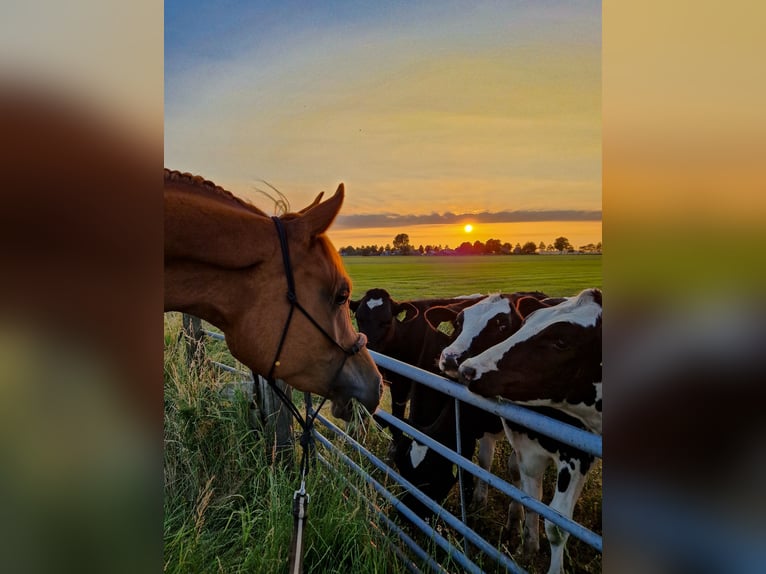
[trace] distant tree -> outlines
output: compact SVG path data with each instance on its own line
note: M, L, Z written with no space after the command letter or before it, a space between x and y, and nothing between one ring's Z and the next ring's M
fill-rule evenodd
M411 250L410 242L408 234L404 233L400 233L394 238L393 242L393 246L394 250L398 250L402 255L408 255Z
M520 243L517 243L514 248L513 250L513 254L517 255L522 253L522 249Z
M495 254L501 252L502 246L500 239L494 239L490 238L492 239L488 239L485 245L485 253Z
M602 243L600 240L596 245L596 250L599 252L603 251L602 250Z
M512 245L508 242L506 242L502 244L501 248L501 252L505 254L510 254L512 250Z
M473 245L469 242L462 242L454 251L459 255L469 255L473 253Z
M425 250L424 246L421 244L420 244L417 250L421 255L424 254Z
M484 253L485 249L485 244L479 240L477 240L473 243L472 250L473 254L480 254Z
M544 242L542 241L541 241L538 246L538 251L541 252L546 250L546 246Z
M386 244L385 249L385 251L390 252L392 249L390 244Z
M528 241L522 246L521 250L523 254L533 254L535 253L537 248L536 244L532 241Z
M553 244L555 249L559 251L569 251L573 249L568 239L562 236L555 239Z

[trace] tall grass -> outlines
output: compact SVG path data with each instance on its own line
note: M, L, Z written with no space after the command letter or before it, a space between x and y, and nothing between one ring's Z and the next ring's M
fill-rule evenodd
M164 570L169 573L250 572L268 573L286 571L293 520L291 512L292 498L299 482L296 469L270 460L262 434L253 432L249 423L249 404L240 393L229 400L221 391L228 378L208 368L188 369L185 360L183 342L178 340L180 321L176 315L166 315L164 458L165 484L164 514ZM306 571L345 574L349 572L385 573L403 571L393 552L387 551L383 533L376 526L364 501L343 485L340 479L321 465L315 465L309 474L306 487L311 496L306 532ZM349 477L366 497L373 496L360 480Z

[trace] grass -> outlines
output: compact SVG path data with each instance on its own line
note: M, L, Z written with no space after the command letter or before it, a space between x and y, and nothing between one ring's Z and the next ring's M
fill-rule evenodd
M291 501L299 482L296 473L269 458L263 436L251 430L247 400L239 394L229 399L220 391L237 377L202 365L198 369L187 365L183 342L179 340L180 315L165 314L165 429L164 469L165 473L164 570L171 573L246 572L286 572L292 526ZM505 291L540 290L552 296L571 295L586 287L601 287L601 256L513 256L509 257L346 257L343 261L354 282L354 297L358 297L371 287L384 287L397 299ZM312 497L307 526L306 571L311 572L397 573L408 571L387 545L387 538L362 498L333 473L318 463L312 470L306 487ZM541 521L541 552L528 563L520 558L518 536L510 539L502 532L508 501L505 496L490 488L490 506L481 516L470 518L471 526L492 543L503 548L532 573L547 570L547 545ZM601 463L597 462L575 511L574 519L597 532L601 532ZM569 572L601 572L601 555L570 536L565 564ZM382 459L389 445L386 432L367 426L363 442ZM207 340L206 357L236 366L222 342ZM507 480L508 443L500 443L492 471ZM394 515L359 478L343 473L365 497L373 499L388 516ZM444 505L459 517L458 498L455 492ZM424 536L409 529L410 534L425 547L432 546ZM444 527L440 531L459 547L463 543ZM550 499L553 480L547 480L544 500ZM462 571L446 559L448 571ZM376 478L386 484L386 477L375 471ZM345 452L360 464L359 456Z
M571 296L588 287L602 287L602 257L598 255L555 255L547 256L516 256L406 257L372 257L352 256L343 258L343 262L353 282L354 297L359 297L370 288L381 287L387 289L393 298L401 300L420 298L455 296L474 293L507 292L539 290L551 296Z
M292 497L299 484L296 470L274 462L267 454L263 436L253 432L248 423L249 407L243 395L228 399L219 391L233 378L204 367L198 370L187 368L183 342L178 340L180 316L168 314L166 318L164 461L164 570L169 573L248 572L286 572L293 521L291 511ZM379 550L386 548L383 532L373 523L365 502L348 488L343 488L334 474L318 465L309 474L306 487L311 496L306 533L307 543L305 559L310 571L344 574L351 572L389 573L403 571L394 554ZM364 484L350 476L365 496L372 495Z

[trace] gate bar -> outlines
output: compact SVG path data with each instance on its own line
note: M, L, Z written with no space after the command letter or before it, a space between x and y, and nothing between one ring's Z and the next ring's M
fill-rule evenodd
M380 419L402 430L416 439L419 443L424 444L452 462L466 469L475 476L484 480L490 485L552 522L600 552L603 552L603 544L602 537L572 520L565 517L545 504L529 496L519 489L485 470L461 456L457 457L453 451L427 435L394 417L385 411L380 410L375 413Z
M469 391L465 386L454 381L370 350L370 354L378 366L388 369L464 402L471 404L491 413L518 423L530 429L552 437L561 442L598 457L602 459L602 437L531 411L522 406L506 401L499 401L486 398Z
M446 570L440 565L416 542L401 528L382 512L375 507L371 500L362 494L357 487L353 484L334 467L321 453L317 452L316 457L327 469L331 471L339 478L362 500L364 500L367 505L386 526L390 530L400 538L404 543L408 547L435 572L447 574ZM391 547L403 561L408 568L412 562L412 558L404 555L402 551L398 546L389 543Z
M363 455L380 470L384 472L399 484L403 486L420 502L426 506L449 526L467 538L477 548L511 572L519 574L525 574L524 570L519 567L513 560L498 550L448 511L437 504L414 485L400 475L369 451L320 414L316 418L342 439L350 446ZM403 507L410 510L395 497L395 508ZM365 478L369 476L364 470L359 469ZM314 434L326 441L327 439L317 432Z

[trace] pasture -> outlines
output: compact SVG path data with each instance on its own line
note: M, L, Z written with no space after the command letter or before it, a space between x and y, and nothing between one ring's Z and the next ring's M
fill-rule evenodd
M220 393L225 384L237 378L202 364L200 370L187 368L180 333L180 315L165 314L165 473L164 570L168 572L285 572L292 519L290 505L293 490L297 487L296 473L271 462L264 449L264 441L249 429L247 403L242 396L227 397ZM601 256L556 256L390 257L344 257L344 264L353 281L353 298L360 298L368 288L383 287L396 299L420 298L503 291L540 290L552 296L570 296L587 287L601 287ZM337 475L316 464L310 475L308 487L312 497L307 532L306 571L323 572L406 572L406 568L387 545L387 536L361 497L343 484ZM518 559L518 536L509 540L502 530L508 500L498 492L490 490L490 507L480 516L469 517L469 524L487 539ZM601 465L599 461L575 510L574 519L597 532L601 532ZM601 555L571 537L567 550L567 570L575 572L601 572ZM364 443L381 457L387 449L387 432L371 427ZM500 444L491 472L507 479L508 443ZM207 342L207 357L237 366L218 341ZM545 550L531 562L519 562L532 573L546 570ZM365 497L375 498L373 490L344 472ZM458 503L455 491L445 505L455 513ZM460 570L448 560L444 563L451 572ZM386 513L388 506L377 499L376 504ZM552 486L548 480L545 498L549 497Z
M602 257L598 255L521 255L517 256L474 256L434 257L416 256L367 257L357 256L343 257L343 262L353 282L353 298L359 298L370 288L379 287L387 289L392 297L399 300L419 298L441 297L477 293L526 291L539 290L551 296L572 296L586 287L602 287Z

